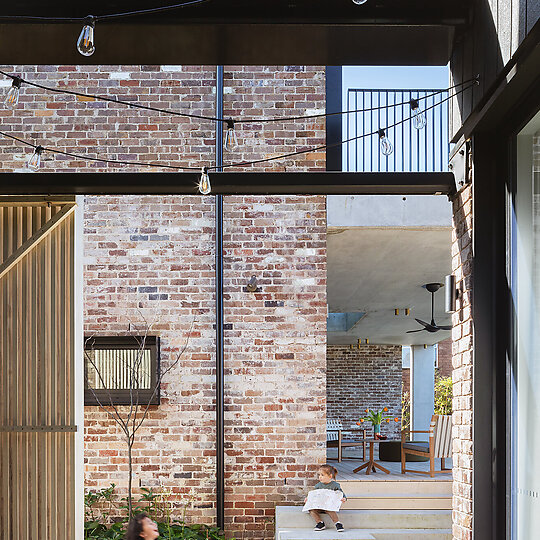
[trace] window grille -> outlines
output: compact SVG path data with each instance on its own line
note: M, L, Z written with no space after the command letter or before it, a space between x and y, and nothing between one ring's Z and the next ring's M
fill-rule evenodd
M160 398L159 377L159 338L155 336L127 336L123 337L98 336L85 339L85 405L108 405L112 404L129 405L134 404L145 405L149 403L154 404L159 404Z

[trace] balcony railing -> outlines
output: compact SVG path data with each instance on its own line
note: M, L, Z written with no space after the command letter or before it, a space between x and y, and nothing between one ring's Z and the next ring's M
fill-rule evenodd
M447 91L433 90L378 90L348 89L347 110L350 111L389 106L370 111L345 114L344 125L344 140L349 139L384 129L394 148L393 153L386 157L380 150L380 142L377 134L356 139L343 145L344 170L360 172L442 172L448 170L449 143L448 138L448 112ZM419 130L413 127L412 120L405 120L412 116L409 100L429 96L419 101L420 108L426 116L427 122L424 128Z

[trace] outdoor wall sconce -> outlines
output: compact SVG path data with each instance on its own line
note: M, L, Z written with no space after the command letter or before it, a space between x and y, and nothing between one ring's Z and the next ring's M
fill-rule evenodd
M248 292L257 292L258 290L258 286L257 279L255 275L252 275L246 286L247 293Z
M456 275L447 275L445 279L445 309L446 313L452 313L456 311L456 304L461 295L461 291L456 286Z

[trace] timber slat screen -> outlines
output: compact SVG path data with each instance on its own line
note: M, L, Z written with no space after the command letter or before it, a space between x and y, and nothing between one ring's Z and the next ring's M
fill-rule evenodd
M50 205L36 197L26 203L7 197L0 197L0 505L0 537L8 539L26 540L35 539L75 539L74 507L75 495L74 460L75 456L74 385L74 201L53 201Z
M344 116L344 140L355 139L343 145L344 150L343 161L345 171L360 172L448 172L449 149L448 134L448 112L447 91L436 90L392 90L348 89L347 96L347 111L354 111L373 109L365 112L352 112ZM412 116L410 103L411 99L419 100L419 107L424 112L427 122L423 129L414 129L412 120L405 120ZM384 128L394 148L389 157L381 153L378 135L362 136L376 131ZM387 127L400 122L396 127Z

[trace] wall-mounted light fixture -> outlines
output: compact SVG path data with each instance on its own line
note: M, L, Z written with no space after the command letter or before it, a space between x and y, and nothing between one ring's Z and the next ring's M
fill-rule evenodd
M246 285L246 288L247 292L257 292L258 290L258 286L257 279L255 275L252 275L250 279Z
M456 283L456 275L447 275L445 279L445 309L446 313L452 313L456 311L456 304L461 295L461 291L457 288Z

